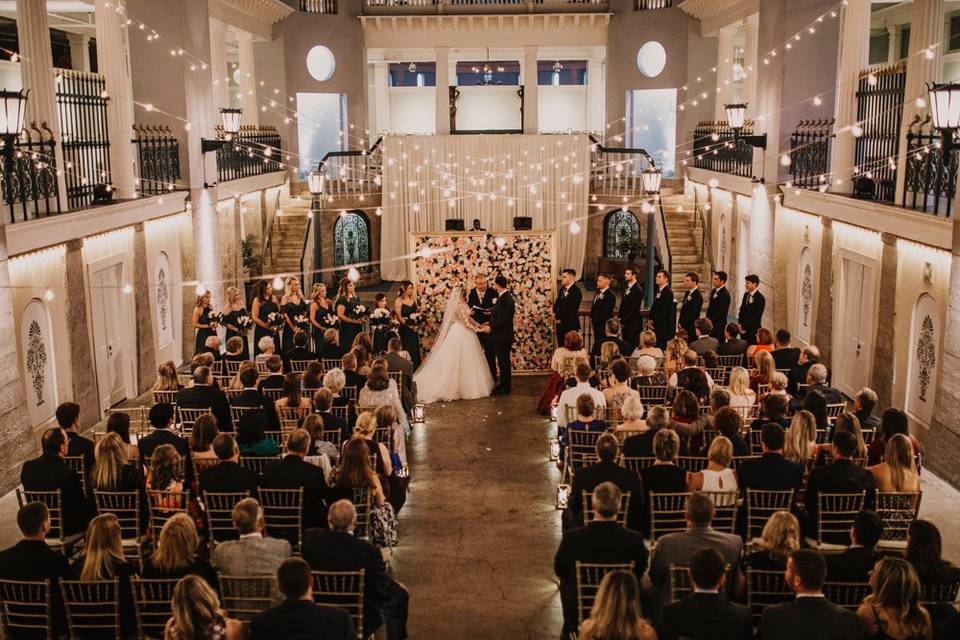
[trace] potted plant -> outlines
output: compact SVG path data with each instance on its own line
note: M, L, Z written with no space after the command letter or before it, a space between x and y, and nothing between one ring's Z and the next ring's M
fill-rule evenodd
M616 246L617 252L622 255L625 254L628 261L632 262L636 260L638 256L646 255L646 244L637 237L635 238L625 238L619 241Z

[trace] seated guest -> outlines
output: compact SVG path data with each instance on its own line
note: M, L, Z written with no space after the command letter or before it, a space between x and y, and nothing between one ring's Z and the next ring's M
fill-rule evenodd
M302 429L296 429L287 437L287 454L281 459L266 465L262 474L261 487L268 489L292 489L303 488L303 527L321 526L324 520L324 499L326 484L323 472L320 468L303 460L308 453L310 442L310 435Z
M282 396L275 403L275 407L298 408L304 407L312 410L310 398L303 396L302 391L301 373L290 372L284 376L284 380Z
M157 447L164 444L171 444L181 456L189 457L189 443L185 439L169 430L173 426L175 413L174 405L168 404L155 404L150 409L148 417L152 430L149 435L139 438L138 443L141 459L149 458Z
M262 393L265 389L282 389L284 379L282 358L278 355L274 354L267 358L265 362L265 367L268 373L268 375L260 380L257 387Z
M267 418L262 411L247 411L239 419L236 435L236 440L242 456L277 456L280 452L280 447L275 439L265 434L269 426Z
M643 489L645 493L644 506L649 507L649 494L654 493L681 493L686 491L686 472L674 463L679 453L679 438L675 431L668 428L664 428L657 431L653 439L653 452L656 458L652 465L641 468L640 472ZM648 535L649 517L643 517L644 533Z
M402 382L400 393L404 408L407 413L412 411L416 402L416 389L413 380L413 365L409 358L403 356L401 352L403 351L402 343L398 337L394 336L388 341L387 352L384 357L387 362L388 372L400 372Z
M233 336L226 341L226 351L223 355L222 359L226 362L243 362L249 360L249 353L244 352L244 341L242 337L238 336Z
M909 423L907 415L903 411L893 408L888 408L882 415L880 426L868 448L868 464L872 465L879 464L882 460L888 440L898 433L907 437L911 442L915 456L920 450L918 441L909 432Z
M901 558L888 557L880 560L870 574L869 580L871 591L857 611L857 615L865 626L867 637L894 640L933 640L933 626L930 614L922 603L922 591L918 577L909 562Z
M312 396L322 385L322 381L323 369L321 363L314 361L308 363L302 375L301 381L304 392Z
M654 457L654 442L656 435L659 431L670 427L669 413L663 406L652 406L647 411L647 416L643 426L638 434L627 437L624 441L621 448L622 455L626 457Z
M798 388L799 384L806 384L808 371L813 365L818 363L820 358L820 353L818 348L813 345L809 345L801 350L796 365L792 367L789 376L788 392L795 397L798 393Z
M215 590L204 580L197 576L189 575L179 580L174 588L171 609L172 616L167 622L164 632L164 638L168 640L185 640L189 638L219 640L243 640L246 636L242 621L226 618L226 612L222 609Z
M724 407L717 411L713 421L715 429L722 435L729 439L733 447L733 455L737 457L750 456L750 448L749 444L742 435L743 431L743 420L739 413L730 407Z
M864 625L855 613L826 600L822 592L827 570L825 561L819 553L808 549L802 549L793 553L788 560L785 577L788 586L797 596L793 602L769 606L764 609L759 626L758 637L763 640L864 640Z
M617 342L611 341L605 341L601 343L599 357L597 361L597 366L609 368L609 365L616 359L623 357L619 349ZM601 383L607 383L604 379Z
M633 435L637 435L649 431L649 428L643 419L644 415L644 407L638 395L634 397L627 398L620 408L620 415L622 422L613 429L619 432L627 432Z
M265 523L262 509L254 498L246 498L237 502L232 511L232 520L239 536L239 540L230 540L217 544L211 555L211 564L221 575L238 576L260 576L273 574L283 561L291 556L291 547L289 542L283 539L264 536Z
M736 492L738 487L736 474L730 466L733 458L733 445L726 437L719 435L713 439L709 447L707 455L708 465L700 471L687 474L687 490L691 492L701 491L714 492ZM724 506L729 505L736 501L736 496L724 500L722 496L714 496L716 501Z
M313 577L310 566L302 558L290 558L282 563L277 571L277 587L284 598L281 603L256 615L250 623L251 640L267 639L288 640L300 640L308 629L312 640L355 640L357 636L351 617L346 610L333 606L315 604L313 598Z
M699 357L709 351L716 351L719 346L719 341L711 335L713 328L712 322L707 317L700 317L694 323L694 327L696 335L696 339L689 343L689 349L695 351Z
M94 442L80 435L79 430L80 406L72 402L65 402L58 406L55 412L55 416L58 424L66 433L68 438L67 457L74 457L82 456L88 473L95 461Z
M607 406L619 410L622 408L624 402L629 398L633 398L640 400L640 394L630 386L631 372L629 364L624 359L620 358L613 361L610 366L612 384L603 391Z
M387 503L385 489L370 459L372 451L377 451L379 443L366 440L363 436L359 434L344 445L339 465L332 475L328 493L330 502L339 499L354 499L358 490L369 492L373 509L379 513L381 517L370 518L370 530L366 533L371 543L380 548L391 548L397 545L396 518L392 504ZM364 412L358 420L358 424L376 424L369 412Z
M788 511L776 511L768 519L762 530L761 537L752 541L752 545L755 550L744 557L739 577L738 594L742 597L746 590L746 573L748 569L759 571L784 571L789 557L800 548L801 534L799 522L795 516Z
M776 371L770 375L768 384L769 384L767 395L777 395L785 397L789 403L790 396L787 392L788 380L787 376L783 372Z
M875 391L869 388L865 387L859 391L854 399L854 413L860 422L862 428L865 429L875 430L880 426L881 422L879 418L873 414L877 401L877 395Z
M392 474L392 467L394 462L406 465L407 461L403 429L396 414L395 409L389 405L381 405L374 411L375 425L376 429L383 430L391 434L388 459L391 463L391 471L387 472L388 476ZM358 423L355 430L360 435L360 421L358 417Z
M817 519L819 493L853 493L866 492L867 504L871 503L874 484L872 474L866 469L858 465L851 459L856 453L857 441L853 433L843 432L836 435L832 445L833 463L814 469L810 475L804 502L808 515L808 529L810 537L814 536ZM825 534L823 538L825 542L842 545L848 543L842 535Z
M754 358L754 369L750 375L750 386L753 391L759 393L759 385L763 384L769 385L773 376L777 373L775 363L769 351L758 351Z
M738 470L739 485L745 496L747 489L774 491L798 490L802 484L805 468L803 464L786 459L784 455L785 435L783 428L776 423L769 423L763 426L760 436L762 454L759 458L747 460L741 463Z
M771 353L775 346L775 340L773 334L768 328L760 327L756 333L756 343L749 346L746 352L747 359L755 359L755 356L761 352L765 351Z
M725 356L741 355L745 354L749 345L746 341L739 338L741 332L738 324L734 323L728 323L724 330L724 341L716 350L718 355Z
M124 412L111 412L107 419L106 433L116 433L120 438L123 444L128 461L135 461L139 459L139 450L136 444L132 444L130 436L130 415Z
M245 387L240 377L243 372L247 370L253 370L256 374L256 379L254 382L254 387L256 387L256 382L259 381L259 372L255 363L251 360L247 360L240 363L238 367L235 375L231 378L227 388L228 390L237 391L242 391Z
M802 408L808 411L814 416L817 430L822 431L828 430L830 426L830 421L827 415L827 402L823 394L819 391L812 391L804 395Z
M750 386L750 380L749 375L746 369L742 367L735 367L730 371L728 389L730 396L730 406L735 408L746 407L751 407L755 405L757 400L756 394Z
M128 464L125 447L119 436L115 433L109 433L100 440L96 447L96 462L90 475L91 499L93 495L93 490L104 492L127 492L138 491L141 487L142 475L135 466Z
M657 361L652 357L646 354L640 356L637 361L638 375L633 378L632 386L666 386L666 379L662 371L658 370L657 365Z
M190 452L191 459L211 460L216 458L216 454L213 450L213 442L219 433L216 418L211 414L203 414L197 418L190 436Z
M575 475L568 509L565 513L565 528L569 528L583 526L583 493L592 493L597 486L605 482L611 482L618 487L623 494L630 494L627 513L627 527L639 532L642 526L643 489L638 473L617 464L618 442L615 436L606 432L598 438L596 445L597 463L579 470Z
M318 349L318 358L330 360L336 359L338 360L343 356L343 351L339 345L339 330L332 328L325 330L323 336L323 343Z
M762 428L764 424L771 423L775 423L787 430L790 426L790 419L786 417L789 402L786 396L775 394L767 394L759 404L759 417L750 424L750 430L758 430Z
M121 528L117 517L111 513L105 513L93 518L87 528L84 541L83 554L71 567L72 579L86 582L118 580L117 591L120 637L127 638L136 635L136 620L132 595L131 578L137 575L137 568L125 559L121 538Z
M699 402L706 403L709 396L710 390L713 386L714 382L704 369L698 365L698 356L693 350L687 350L683 356L683 368L670 376L667 383L668 390L687 390L693 393Z
M669 573L671 565L682 566L689 566L693 554L701 548L714 548L723 556L723 560L733 572L737 571L743 543L739 536L717 531L711 527L715 511L714 502L704 493L692 493L687 500L685 512L687 527L686 531L664 535L658 539L651 558L649 576L654 588L659 592L662 603L669 597Z
M561 600L564 622L564 635L577 629L577 578L576 563L634 563L634 573L638 580L642 578L647 565L647 554L642 534L620 526L617 521L622 495L620 490L611 482L603 482L594 489L592 499L594 518L587 526L568 530L564 534L554 559L554 571L560 582Z
M273 355L276 355L277 345L274 337L268 336L262 336L257 343L258 353L255 358L255 362L258 368L266 366L266 364Z
M589 357L587 351L583 346L583 339L579 331L569 331L564 336L564 343L555 350L551 360L551 368L562 380L566 380L574 375L574 364L577 359L585 359Z
M815 363L808 369L806 381L807 385L805 395L814 391L822 393L825 399L828 404L839 404L843 402L842 395L838 389L831 387L827 384L827 369L823 364ZM802 406L802 399L795 396L791 403L791 410L795 411Z
M386 366L379 364L372 367L369 376L365 381L364 386L359 390L358 405L364 407L372 407L387 405L393 408L404 431L408 430L408 421L395 382L390 379Z
M345 386L349 386L357 388L358 390L366 384L366 376L362 375L357 372L358 363L356 354L353 352L348 352L341 357L341 366L345 379Z
M61 491L62 533L67 536L83 532L95 511L84 495L81 480L78 474L69 467L64 460L67 450L67 434L59 427L46 429L41 439L41 456L24 462L21 469L20 481L26 491Z
M242 391L230 400L230 404L234 407L245 407L260 408L265 415L272 430L280 430L280 425L276 410L274 400L263 394L258 387L259 375L255 368L246 368L238 371L238 377L242 385Z
M180 384L176 366L172 361L167 361L160 365L158 369L158 376L152 388L155 391L178 391L184 387Z
M618 351L621 356L626 357L633 352L633 348L627 342L620 337L621 326L620 321L615 318L610 318L605 322L604 329L605 334L602 339L602 343L611 342L617 345Z
M336 415L331 412L331 408L334 402L334 395L330 390L324 387L319 390L314 394L313 401L313 407L315 412L323 418L325 431L340 431L342 441L348 440L351 434L347 420Z
M662 362L662 370L667 377L678 371L683 366L683 357L688 349L687 342L683 339L678 337L670 340L667 343Z
M561 429L558 438L560 442L561 450L561 457L565 458L565 453L570 441L570 432L574 431L591 432L602 432L607 430L607 423L603 420L595 419L594 415L596 408L593 400L589 394L584 393L578 397L576 407L577 419L568 423L565 428Z
M730 395L727 389L715 385L710 392L710 412L701 412L697 404L697 417L691 421L687 420L672 420L670 426L681 436L687 439L685 445L687 450L691 455L696 454L705 449L704 442L706 431L715 429L715 415L722 409L729 406L730 400ZM685 401L686 405L685 415L692 415L693 404L688 397ZM673 406L677 405L676 399ZM678 393L678 401L680 397Z
M294 361L313 361L317 359L317 355L308 349L309 335L305 332L301 331L293 334L293 348L288 351L284 357L284 371L288 372L292 372L291 363Z
M314 571L349 571L364 569L364 590L363 633L365 637L374 634L381 625L386 625L386 640L403 640L407 638L406 626L408 614L409 595L405 587L391 578L387 573L380 551L370 543L355 537L354 532L357 523L355 506L349 500L339 500L330 506L328 521L329 529L311 528L303 533L302 556Z
M960 569L942 558L942 538L939 530L931 521L916 519L909 525L905 557L915 569L923 589L928 589L942 587L960 582ZM932 604L928 607L934 626L934 638L943 639L960 637L955 634L947 633L947 627L953 622L960 620L960 616L955 609L952 601Z
M210 587L217 590L217 575L208 561L198 555L200 541L196 527L191 516L185 513L176 513L165 522L157 539L155 549L149 557L144 559L142 576L146 578L155 579L179 579L189 575L196 575L204 579Z
M606 573L601 581L588 618L581 625L579 637L583 640L606 640L612 638L635 640L657 640L657 635L653 627L644 620L640 608L640 588L636 576L628 571L616 570Z
M678 434L689 437L697 434L695 426L700 415L700 405L698 399L694 393L684 389L680 389L676 395L673 401L670 414L670 428L674 429Z
M150 466L147 472L145 487L147 491L159 491L179 493L184 491L184 460L172 445L163 444L157 447L154 451L150 461ZM172 505L178 504L177 496L168 496L161 499L161 504L168 502Z
M667 605L662 609L656 627L658 640L751 640L753 634L752 617L748 607L728 602L722 595L726 590L725 562L721 554L711 548L702 548L691 555L688 571L693 585L693 593L681 600Z
M800 350L791 346L791 341L792 337L789 331L781 329L775 333L774 349L770 352L774 360L777 369L784 370L792 370L798 363L800 355Z
M333 406L348 406L349 400L344 396L339 395L346 385L346 378L344 373L338 366L327 371L324 376L323 381L324 388L328 389L334 397Z
M205 350L195 354L190 362L189 369L191 375L198 367L206 367L213 371L216 361L216 360L213 354ZM217 386L216 380L213 386Z
M215 362L222 359L221 348L221 342L219 337L215 335L212 335L207 337L204 343L203 353L208 353L213 356Z
M826 556L827 568L827 579L832 582L866 582L875 564L882 556L876 549L884 531L884 524L880 517L873 511L863 510L856 515L849 535L850 547L838 554L830 554Z
M224 392L213 385L213 376L210 368L203 366L193 371L193 386L178 391L176 395L176 405L181 408L202 408L207 409L216 417L218 426L225 431L233 430L228 402Z
M656 334L650 330L644 330L639 335L639 347L631 353L631 357L638 358L642 356L649 356L654 360L655 364L664 359L664 352L656 346L657 341Z
M867 448L859 422L855 416L851 413L845 412L836 417L834 421L833 430L831 436L835 439L838 434L846 432L852 434L858 443L853 457L860 460L866 460L868 453ZM825 447L822 447L828 454L829 450Z
M894 492L899 493L920 491L920 480L916 467L913 449L910 440L902 434L897 434L887 440L884 462L867 468L873 475L876 490L880 492Z
M246 468L239 464L240 450L233 435L220 433L213 442L213 449L219 459L219 463L200 472L199 481L200 492L224 493L247 492L251 495L256 495L259 479L258 474L254 471Z
M329 468L335 467L336 462L339 458L339 448L324 438L324 422L321 416L316 413L311 413L304 420L301 428L305 430L310 436L311 440L308 457L317 456L326 456Z
M365 376L369 374L372 348L369 337L364 331L356 335L350 352L356 357L356 372L360 375Z
M575 372L576 384L562 392L558 401L557 414L557 422L559 427L565 427L567 423L567 407L576 407L579 396L586 394L590 396L596 406L605 407L607 403L602 392L592 387L590 383L592 371L588 363L581 362L576 365Z

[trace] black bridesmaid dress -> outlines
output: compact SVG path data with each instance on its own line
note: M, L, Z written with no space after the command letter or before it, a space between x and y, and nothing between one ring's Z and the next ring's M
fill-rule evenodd
M238 310L233 310L223 316L223 323L226 329L226 338L225 342L230 340L233 337L240 337L243 341L243 348L242 352L246 359L250 358L248 331L243 330L237 323L238 317L250 315L244 307ZM232 331L227 325L237 326L240 331Z
M216 335L216 331L209 328L198 328L196 333L195 350L195 354L205 351L205 347L206 339L211 336ZM209 313L211 312L211 308L209 307L204 307L198 320L198 324L204 324L209 325L210 323Z
M403 322L412 314L418 312L418 306L415 301L411 306L401 302L401 323L399 327L399 335L404 349L410 356L414 370L418 369L421 363L420 338L416 330L409 327Z
M276 351L279 352L279 334L271 331L262 327L258 324L255 324L254 339L254 356L258 355L262 352L259 347L259 342L262 337L267 336L273 338ZM272 300L261 300L259 310L258 319L263 322L269 324L268 317L270 313L279 312L278 305Z
M295 317L299 315L308 316L309 310L309 304L302 296L299 303L289 302L283 306L283 312L292 323L296 324ZM282 332L282 345L284 353L288 352L294 348L293 341L294 332L285 322Z
M341 350L345 353L351 350L355 337L363 331L363 325L346 322L341 322L339 332ZM335 309L342 305L345 307L345 316L352 318L353 311L360 303L358 296L355 295L349 298L342 296L338 298L335 304Z
M313 351L318 354L325 343L323 335L326 330L330 328L323 323L324 316L328 314L336 314L333 308L317 305L316 316L316 321L323 326L319 328L311 324L311 330L313 341Z

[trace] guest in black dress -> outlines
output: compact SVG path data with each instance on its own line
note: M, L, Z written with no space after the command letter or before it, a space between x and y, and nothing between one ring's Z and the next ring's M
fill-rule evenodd
M233 337L238 337L242 339L243 344L242 349L243 359L250 359L250 353L248 339L249 328L240 326L238 322L241 317L250 317L245 307L245 303L236 287L227 287L225 294L226 300L226 304L223 311L223 317L222 322L226 330L225 343L229 344L229 340Z
M356 336L363 331L363 318L356 318L356 310L360 302L355 290L355 283L347 277L343 277L340 282L338 297L336 301L336 314L340 322L339 341L341 350L345 353L351 349Z
M143 577L151 579L180 579L187 575L197 575L204 579L212 589L216 590L218 586L217 574L210 564L198 555L199 541L198 532L191 517L185 513L179 513L170 517L163 526L157 540L156 547L151 556L144 558Z
M313 285L309 310L309 317L313 342L313 351L317 354L325 343L323 335L326 330L333 326L329 324L324 324L324 318L331 316L335 316L335 311L330 300L327 297L327 290L324 283L318 282Z
M370 321L372 336L372 354L379 355L386 353L388 343L390 338L396 335L392 325L392 316L388 308L387 297L382 293L378 293L375 297L374 314L386 312L387 316L383 319L379 319L372 316ZM379 312L377 310L384 310Z
M400 286L400 294L395 304L395 310L396 316L400 323L399 328L399 334L404 350L409 354L414 370L418 369L421 361L420 338L415 328L417 324L409 319L412 314L420 312L415 296L415 290L413 284L409 281L403 281Z
M117 517L111 513L105 513L94 518L87 527L83 555L71 568L73 579L89 582L118 579L119 620L120 636L126 638L136 635L136 621L130 579L138 573L136 567L125 560L121 539L121 530ZM113 637L113 633L91 634L86 637ZM111 614L108 620L106 615L103 624L114 624L114 619Z
M211 321L209 315L212 310L211 305L211 301L212 297L210 292L206 291L203 295L197 297L196 305L193 311L192 320L193 328L196 328L195 354L206 351L205 343L208 337L216 335L216 323Z
M645 495L642 521L644 535L649 536L650 519L649 517L650 499L650 493L682 493L687 491L686 478L686 471L674 463L679 453L680 444L679 437L673 429L665 428L656 432L653 441L654 452L656 459L653 465L641 469L640 474Z
M295 277L289 277L286 282L287 293L281 300L281 309L283 313L285 323L282 334L282 352L286 353L294 348L293 339L294 334L305 330L304 326L297 322L296 318L299 316L308 317L309 305L302 293L299 279Z
M759 541L754 541L754 546L757 550L745 556L741 564L738 582L737 593L742 596L746 593L746 572L748 568L757 571L785 571L788 556L800 548L800 527L798 519L788 511L778 511L772 514L763 528Z
M279 304L273 293L273 288L270 282L263 280L256 285L254 299L252 305L252 317L255 323L254 340L255 356L260 354L259 342L262 337L272 337L276 346L279 341L278 327L269 323L268 318L270 313L280 313Z

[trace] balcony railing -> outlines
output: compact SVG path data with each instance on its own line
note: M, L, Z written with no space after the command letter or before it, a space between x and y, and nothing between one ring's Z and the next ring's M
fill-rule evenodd
M658 9L669 8L673 6L673 0L635 0L635 9L639 11L646 10L654 10Z
M33 127L33 133L26 129L16 145L13 162L9 169L9 181L7 170L0 171L0 187L6 207L6 222L14 223L37 219L61 213L61 207L55 153L56 143L49 129L40 130Z
M725 121L700 121L694 131L693 150L695 167L723 173L745 177L753 177L753 147L740 140L735 141L733 131ZM741 132L742 135L753 135L753 122L747 121Z
M150 126L134 125L135 136L131 142L137 147L139 192L145 195L155 195L174 190L180 178L179 142L168 126Z
M902 105L904 100L906 72L904 62L893 66L866 70L861 74L856 95L857 103L857 121L861 124L862 134L855 142L854 196L892 203L896 201L896 162L899 150Z
M956 154L950 154L946 163L942 152L940 135L930 130L923 131L928 122L924 121L910 130L906 137L905 180L900 203L903 207L947 217L951 217L952 205L956 192L958 161Z
M830 186L830 179L828 171L830 158L830 150L833 133L834 119L801 120L791 135L791 149L790 156L791 162L792 186L808 189L819 189L824 185Z
M337 0L300 0L300 11L309 13L322 14L337 14Z
M111 183L110 171L110 144L107 122L107 105L109 100L105 88L105 79L102 75L66 69L54 69L56 98L61 130L67 200L68 209L83 208L100 199L110 199L106 187Z
M591 135L589 137L592 147L590 185L592 193L608 196L636 196L642 194L642 185L641 172L654 164L654 160L646 150L638 148L605 147Z
M608 11L608 0L363 0L363 12L368 15L387 14L458 14L481 13L554 13ZM659 3L670 0L639 0L643 3Z
M370 149L328 152L319 163L319 169L325 175L324 188L325 194L330 197L362 197L368 194L380 192L382 176L382 137L376 140Z
M219 183L284 170L280 161L281 149L281 139L275 127L264 127L244 126L238 135L233 138L233 144L225 145L217 150L217 168Z

